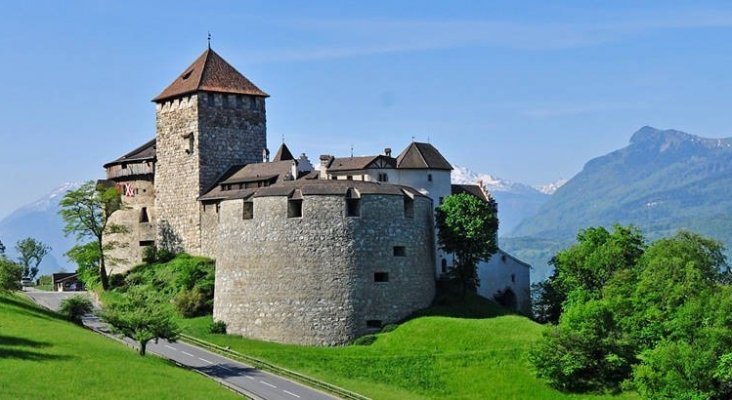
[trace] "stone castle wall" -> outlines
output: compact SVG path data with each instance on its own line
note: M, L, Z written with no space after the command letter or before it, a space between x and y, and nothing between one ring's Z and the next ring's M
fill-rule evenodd
M214 93L200 92L194 95L157 104L157 130L156 205L158 216L158 245L199 255L214 256L203 251L201 240L202 207L196 199L213 185L216 179L232 166L261 161L262 150L266 145L266 123L264 99L256 98L253 103L248 96L225 95Z
M364 195L361 201L361 217L346 217L344 196L332 195L304 196L302 218L287 218L287 197L262 197L254 199L254 219L242 219L243 200L224 201L220 206L214 319L226 322L230 333L279 342L312 345L333 345L346 343L382 324L395 322L430 304L435 292L433 240L431 203L427 198L416 197L413 218L405 217L403 196L389 195ZM388 273L388 282L375 282L375 273ZM404 247L404 256L394 256L394 246Z
M108 274L121 274L142 262L144 248L152 244L156 239L155 219L156 217L153 181L139 179L124 182L123 185L131 185L133 196L127 196L123 187L121 192L122 200L122 208L114 212L109 218L108 225L112 224L124 226L128 232L123 233L105 234L103 240L106 245L113 241L116 245L106 253Z

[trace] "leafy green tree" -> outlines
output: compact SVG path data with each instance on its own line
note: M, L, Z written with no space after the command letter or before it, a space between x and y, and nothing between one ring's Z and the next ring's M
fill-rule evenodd
M121 207L121 200L119 191L115 188L96 184L92 181L84 183L79 189L67 192L62 200L60 213L65 223L64 231L66 235L75 235L76 240L81 243L71 249L67 254L73 261L78 261L73 256L81 256L83 262L87 263L91 260L96 266L100 282L104 290L108 289L109 285L106 267L107 258L105 253L121 244L113 242L104 243L103 238L105 234L114 233L123 233L128 230L123 226L109 223L109 216ZM89 243L94 243L95 251L91 251ZM92 261L91 257L97 257Z
M6 247L5 246L2 242L1 240L0 242L0 258L4 258L5 256Z
M80 280L88 287L95 287L101 283L100 278L99 262L100 258L99 247L96 242L90 242L85 244L72 247L65 255L77 265L77 272Z
M140 290L127 291L122 300L110 304L102 313L102 318L113 327L115 331L133 339L139 343L139 355L145 356L147 344L152 340L164 339L175 341L179 335L179 328L174 319L173 313L168 306L154 299L150 294Z
M19 255L18 258L19 263L24 267L24 271L23 276L32 279L34 279L39 270L39 265L46 256L52 250L50 246L40 241L30 237L29 237L17 242L15 248Z
M21 288L20 282L22 278L23 271L23 267L5 258L0 258L0 292L18 290Z
M436 212L436 222L438 230L438 241L441 249L455 256L455 264L448 274L448 278L457 283L460 287L464 298L468 291L475 291L479 285L479 281L477 273L477 264L481 261L487 261L498 250L497 241L498 220L496 203L492 198L486 202L472 195L462 193L446 197Z
M82 325L82 317L92 312L93 310L93 305L91 301L88 297L81 295L76 295L63 300L61 303L60 313L73 322Z

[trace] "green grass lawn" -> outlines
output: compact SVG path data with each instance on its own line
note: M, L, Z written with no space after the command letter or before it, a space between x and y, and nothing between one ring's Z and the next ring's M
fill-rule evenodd
M56 314L40 308L21 295L0 294L0 399L203 399L236 399L240 397L210 380L193 372L184 370L154 356L140 357L131 349L114 341L60 319Z
M425 399L429 398L450 399L637 399L635 394L609 395L567 395L552 389L533 375L526 359L527 350L541 336L542 326L524 317L508 314L494 306L473 304L470 309L453 309L449 307L432 307L391 332L379 334L376 341L368 346L351 346L323 348L276 344L227 335L208 334L211 317L201 317L180 322L188 334L326 381L376 399Z

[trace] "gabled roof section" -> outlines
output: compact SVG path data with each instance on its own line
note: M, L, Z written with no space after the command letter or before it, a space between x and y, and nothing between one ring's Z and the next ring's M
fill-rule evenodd
M446 160L436 148L429 143L412 142L397 158L397 168L404 169L423 169L452 170L452 165Z
M103 166L105 168L118 164L132 162L137 162L151 160L156 160L156 139L153 139L148 142L117 159L108 163Z
M174 81L156 97L151 101L158 102L200 91L204 91L266 97L270 96L262 91L214 51L209 48L200 56Z
M472 195L488 203L490 194L487 194L481 187L477 185L467 184L452 184L451 189L451 194L459 194L463 193Z
M390 157L383 155L379 155L375 156L366 156L352 157L334 158L328 167L327 166L328 171L355 171L373 168L379 169L384 168L395 168L396 164L396 160Z
M278 150L273 160L274 162L279 161L294 160L294 158L288 147L283 143Z

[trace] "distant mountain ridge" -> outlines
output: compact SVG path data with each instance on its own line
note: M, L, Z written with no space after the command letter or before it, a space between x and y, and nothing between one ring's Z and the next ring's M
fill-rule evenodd
M7 255L14 260L17 256L14 246L18 241L30 236L51 246L53 251L41 262L39 275L57 272L61 269L72 271L76 268L69 263L64 255L74 244L73 238L66 238L63 233L63 221L58 214L59 208L59 203L67 191L78 188L81 184L75 183L64 183L39 199L16 210L0 221L0 239L7 247Z
M459 184L475 184L479 181L483 182L498 204L499 224L499 236L511 232L521 221L537 212L542 205L549 199L549 195L529 185L499 178L488 174L476 173L465 167L453 165L452 182Z
M571 179L544 204L535 215L524 220L502 241L505 248L539 268L546 269L546 263L555 250L571 243L579 229L600 225L607 226L617 223L638 225L650 239L671 234L679 229L689 229L716 238L732 248L732 142L732 138L718 139L703 138L676 130L661 130L647 126L634 133L628 146L587 162L581 172Z

